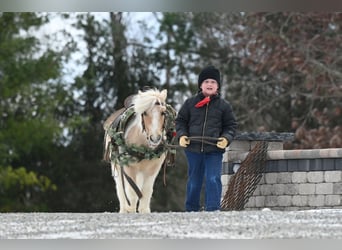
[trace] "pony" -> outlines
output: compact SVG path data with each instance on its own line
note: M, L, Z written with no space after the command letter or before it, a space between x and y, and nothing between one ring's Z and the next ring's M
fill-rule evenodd
M115 113L104 123L105 135L105 150L104 159L110 162L113 176L116 186L116 191L120 206L119 213L151 213L150 204L153 192L153 188L155 180L168 154L176 154L166 147L172 140L175 135L174 121L175 115L175 111L170 105L166 104L167 90L160 91L155 89L150 89L146 91L139 91L134 97L130 96L128 105L125 100L125 108L119 110Z

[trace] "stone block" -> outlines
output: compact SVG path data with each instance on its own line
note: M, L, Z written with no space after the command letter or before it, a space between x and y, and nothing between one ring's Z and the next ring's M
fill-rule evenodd
M285 184L274 184L271 191L272 195L284 195L286 193L285 190Z
M312 159L298 159L297 164L298 162L297 166L299 168L295 171L299 171L304 172L310 171L310 166Z
M270 160L279 160L286 159L285 156L285 151L283 150L268 150L267 155L267 159Z
M299 193L299 185L297 184L285 184L285 194L290 195L298 195Z
M223 155L222 163L223 161L223 163L228 162L228 152L226 151Z
M278 173L277 178L277 183L281 184L285 184L293 182L292 181L292 174L294 173L288 172L280 172L282 173Z
M260 195L267 196L272 194L272 186L274 185L270 185L264 184L265 185L260 185Z
M338 158L336 159L335 160L335 170L342 170L342 158Z
M320 149L319 152L319 158L342 158L342 148L329 148L325 149Z
M337 206L342 205L341 200L341 195L326 195L325 198L325 205L328 206Z
M266 196L265 199L265 207L272 207L279 206L278 201L278 196Z
M288 170L288 161L284 159L282 160L278 160L278 170L280 173L285 172L289 171Z
M307 175L307 179L309 183L322 183L324 179L324 172L320 171L316 171L314 172L308 172Z
M314 184L298 184L298 193L301 195L314 195L316 190L316 185Z
M266 173L265 176L265 180L267 184L273 184L277 183L277 177L278 173Z
M268 145L268 149L267 149L268 151L277 150L283 150L283 142L269 142Z
M319 194L333 194L333 183L317 183L316 186L316 192L314 193Z
M278 197L278 205L284 207L286 207L291 206L292 202L292 196L286 195L281 195L279 196Z
M333 194L336 195L342 195L342 182L338 182L340 183L333 183Z
M296 159L289 159L288 162L288 170L289 172L293 172L298 171L298 160Z
M261 207L265 207L265 196L256 196L255 199L255 206L260 208Z
M221 179L222 185L227 185L228 184L231 177L232 176L228 175L224 174L226 175L221 175Z
M244 160L247 156L249 152L241 151L229 151L227 154L227 161L230 162L240 162Z
M251 145L250 141L245 141L235 140L229 145L228 150L229 151L243 151L247 152L251 150Z
M321 171L325 170L323 168L323 163L322 159L312 159L314 160L310 160L310 171Z
M292 196L292 204L295 206L301 207L309 205L308 204L308 197L306 196L298 195L294 195L296 196Z
M335 159L331 158L333 159L328 158L330 159L322 159L323 170L325 171L334 170L335 170Z
M325 196L323 195L309 195L308 198L308 205L312 207L321 207L325 205Z
M268 160L266 163L265 171L266 173L279 172L278 165L278 161L276 160Z
M223 162L222 164L222 168L221 175L228 175L230 172L229 166L228 162Z
M292 177L292 183L306 183L307 181L307 173L305 172L293 172Z
M324 181L327 182L333 183L338 182L342 182L342 171L338 171L339 170L335 171L325 171L324 174Z

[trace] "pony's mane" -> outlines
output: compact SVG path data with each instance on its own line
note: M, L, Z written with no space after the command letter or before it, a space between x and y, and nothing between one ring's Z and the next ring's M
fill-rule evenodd
M150 89L144 92L140 91L139 92L139 93L133 97L132 104L134 105L134 109L136 113L141 114L147 110L153 107L154 105L157 101L161 104L165 105L166 97L167 93L166 90L161 91L154 89Z

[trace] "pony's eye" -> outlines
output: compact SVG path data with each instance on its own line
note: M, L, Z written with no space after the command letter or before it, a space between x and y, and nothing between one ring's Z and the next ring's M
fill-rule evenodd
M144 114L142 115L147 116L147 112L146 111L142 113Z
M166 114L166 112L164 111L160 113L162 114L161 115L165 116Z

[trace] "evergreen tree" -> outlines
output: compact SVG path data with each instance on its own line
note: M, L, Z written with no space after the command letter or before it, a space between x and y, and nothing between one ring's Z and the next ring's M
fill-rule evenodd
M55 190L56 186L50 182L50 179L44 176L51 165L50 158L54 150L54 143L60 137L62 130L54 116L54 111L57 107L59 101L50 97L61 90L56 80L59 76L62 60L60 54L50 49L42 50L39 41L33 33L47 21L47 17L33 13L0 13L0 114L0 177L1 181L0 190L3 199L0 204L0 210L5 211L11 210L16 211L31 211L35 209L47 209L45 201L49 191ZM9 203L3 201L7 199L15 199Z

